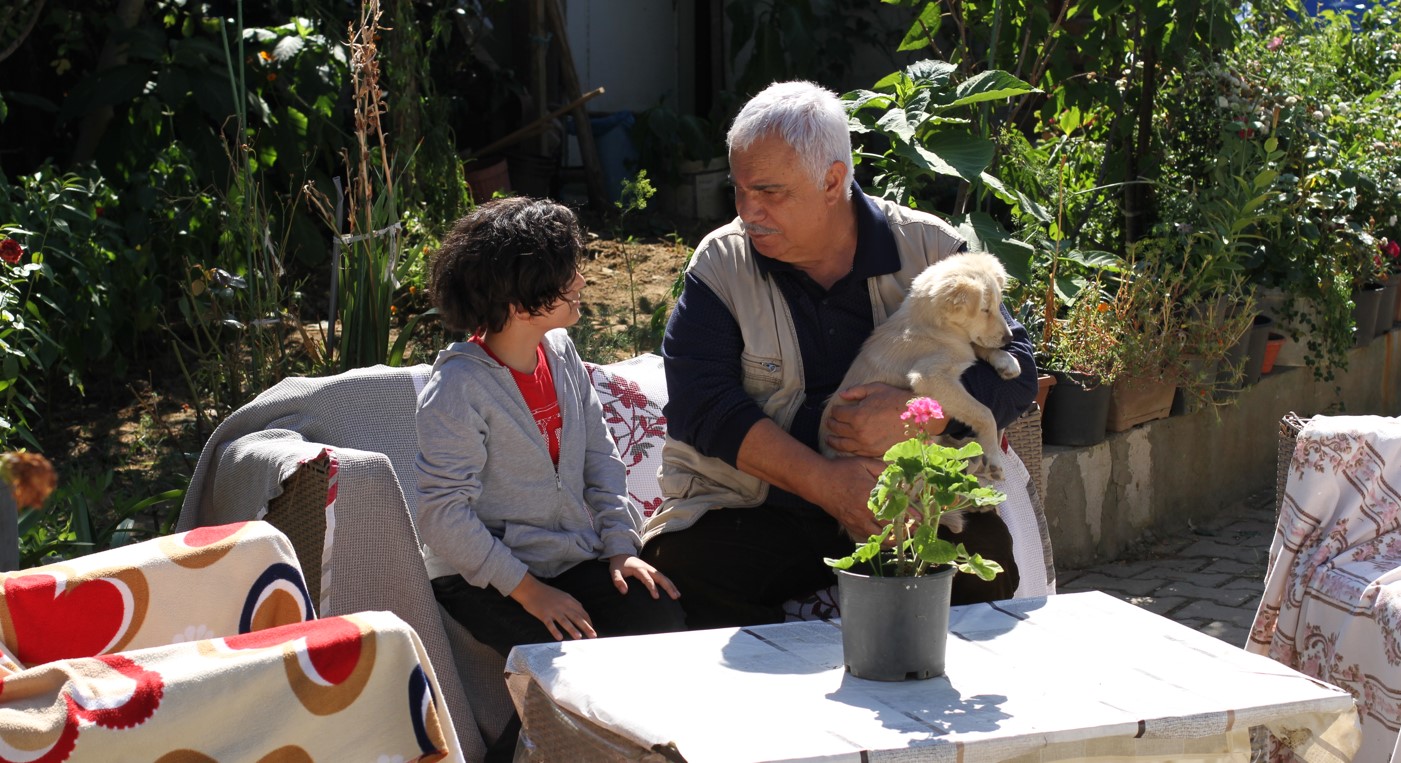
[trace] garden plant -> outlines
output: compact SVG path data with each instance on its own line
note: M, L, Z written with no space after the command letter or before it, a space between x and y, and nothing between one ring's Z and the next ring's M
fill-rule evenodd
M460 158L527 122L530 71L508 24L514 5L503 0L201 2L102 0L80 10L41 0L17 0L0 13L0 446L48 455L63 479L25 542L39 556L72 554L168 528L200 445L223 417L284 376L331 373L367 364L425 362L447 338L422 296L425 267L442 231L472 203ZM712 90L641 121L650 160L664 165L685 152L715 153L732 105L772 79L810 78L847 95L862 188L943 215L975 244L997 253L1015 277L1007 302L1038 342L1038 360L1091 372L1106 382L1133 365L1189 385L1186 358L1216 353L1231 331L1269 300L1285 330L1307 335L1304 361L1320 380L1345 371L1354 338L1355 294L1401 270L1401 2L1383 0L1358 13L1301 14L1293 2L1129 1L905 0L854 7L829 0L722 2L731 30ZM576 329L585 359L606 361L655 348L685 260L705 229L658 217L636 191L625 215L597 220L595 251L621 252L619 268L590 272L597 294L613 279L628 286ZM144 447L95 457L108 434L76 436L70 412L136 410L122 441ZM1196 314L1159 311L1169 330L1125 336L1149 307L1179 302L1204 305ZM886 53L888 74L851 83L858 48ZM1125 287L1156 282L1166 288L1125 308ZM670 179L669 168L641 166L632 188ZM641 245L671 239L648 250L665 265L644 280Z

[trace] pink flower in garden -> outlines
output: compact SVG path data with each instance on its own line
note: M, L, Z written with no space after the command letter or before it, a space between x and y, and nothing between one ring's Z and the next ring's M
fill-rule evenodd
M943 418L943 411L938 402L928 397L919 397L910 400L907 404L907 409L901 416L901 420L919 425L926 424L929 420Z
M17 264L23 255L23 248L18 241L11 238L7 238L0 242L0 258L12 265Z
M1275 51L1282 47L1284 43L1283 37L1275 36L1266 46L1268 50Z

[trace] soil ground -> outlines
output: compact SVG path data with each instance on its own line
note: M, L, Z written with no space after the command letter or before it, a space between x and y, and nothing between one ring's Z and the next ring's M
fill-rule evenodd
M36 431L44 453L59 471L60 489L45 510L71 512L79 501L91 515L99 546L120 518L134 516L141 534L164 532L179 514L179 499L161 501L135 512L131 508L149 497L186 486L210 431L212 419L198 420L194 401L178 367L171 358L153 357L148 368L130 372L126 378L88 379L83 395L56 383L50 388L48 409ZM620 220L594 217L584 211L580 217L587 233L587 255L580 268L588 284L583 297L585 319L571 331L582 355L590 361L609 362L656 349L667 309L674 301L671 291L695 244L714 225L702 224L683 226L643 211ZM413 361L430 362L444 338L442 332L426 331L410 356ZM400 320L427 306L406 301Z

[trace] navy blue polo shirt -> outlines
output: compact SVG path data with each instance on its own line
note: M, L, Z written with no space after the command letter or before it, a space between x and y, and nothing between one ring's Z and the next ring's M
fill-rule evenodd
M805 383L805 396L788 431L796 440L818 450L818 429L825 402L834 393L874 325L867 279L899 271L901 261L885 215L870 199L854 187L852 197L857 223L857 246L852 270L827 290L796 267L750 251L762 276L773 280L788 305L794 321ZM660 352L664 358L669 400L664 409L669 435L696 448L701 453L735 466L741 443L749 431L765 414L743 389L740 357L745 347L737 319L709 287L688 272L682 294L667 325ZM992 408L999 422L1010 422L1029 404L1035 392L1035 372L1025 328L1013 324L1013 352L1023 364L1024 378L1030 365L1030 396L1011 403L1017 409L999 412L995 394L980 394L969 378L974 369L963 377L973 394ZM788 492L772 487L768 503L776 505L812 505ZM950 421L949 433L957 435L969 432L965 425ZM989 384L1001 381L990 366L976 363L990 373Z

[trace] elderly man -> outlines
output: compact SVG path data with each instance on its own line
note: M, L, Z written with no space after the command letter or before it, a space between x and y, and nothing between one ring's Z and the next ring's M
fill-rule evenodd
M691 629L781 622L783 602L830 586L835 578L822 559L850 554L853 536L865 538L879 529L866 503L886 449L905 436L899 415L911 393L882 385L864 385L842 394L857 403L836 409L829 442L846 456L828 460L817 449L819 416L869 333L898 307L912 279L930 263L965 249L966 241L935 216L865 195L854 184L846 113L836 95L810 82L774 83L743 106L727 136L738 218L708 235L697 248L662 344L669 393L668 432L660 481L667 499L646 526L643 557L676 582ZM955 575L954 603L1010 598L1018 585L1010 534L994 511L972 515L962 534L945 536L1003 564L1007 572L988 583L969 575ZM966 388L993 411L1000 428L1009 425L1035 399L1036 371L1026 330L1014 322L1010 350L1022 365L1021 377L1004 382L992 367L980 361L962 377ZM967 426L948 420L949 434L967 433Z

